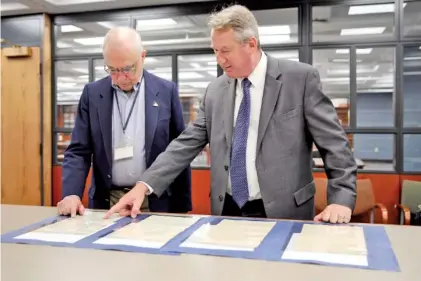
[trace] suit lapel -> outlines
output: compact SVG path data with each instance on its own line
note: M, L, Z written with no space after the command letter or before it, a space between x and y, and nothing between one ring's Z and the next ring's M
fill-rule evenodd
M262 104L261 108L259 124L258 133L257 146L256 148L258 153L261 144L269 122L272 116L279 97L282 84L281 80L278 80L281 74L277 60L272 58L268 56L268 60L267 71L265 81Z
M157 102L157 97L159 93L155 83L154 83L153 79L147 71L144 71L145 95L145 146L146 162L148 163L150 152L154 137L158 119L160 106L158 100Z
M234 107L235 99L235 94L236 80L234 79L229 78L225 88L222 89L222 93L224 93L224 125L227 145L229 149L227 150L230 151L231 149L232 140L233 126Z
M100 100L99 104L97 108L98 112L100 127L102 134L106 155L110 165L111 165L112 161L112 121L113 89L111 83L111 79L106 79L104 86L100 93Z

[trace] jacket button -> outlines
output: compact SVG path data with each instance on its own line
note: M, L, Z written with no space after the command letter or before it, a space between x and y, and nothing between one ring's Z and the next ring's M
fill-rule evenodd
M111 179L111 175L109 174L106 176L110 179Z
M228 171L229 166L228 165L224 165L225 172L226 171Z
M219 199L221 202L224 200L224 197L221 195L220 194Z

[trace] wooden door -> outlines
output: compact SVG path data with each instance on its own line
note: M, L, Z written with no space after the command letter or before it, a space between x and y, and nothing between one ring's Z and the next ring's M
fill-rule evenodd
M1 190L1 204L41 205L41 157L40 153L41 133L40 58L40 48L36 47L26 48L13 47L15 48L5 48L1 50L2 61L1 70Z

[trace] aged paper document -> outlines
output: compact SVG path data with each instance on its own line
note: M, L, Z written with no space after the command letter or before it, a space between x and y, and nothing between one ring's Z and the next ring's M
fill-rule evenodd
M363 228L359 226L331 225L315 224L304 224L301 233L293 233L283 255L283 259L288 259L314 261L355 265L368 265L367 256L367 250Z
M187 239L181 246L184 247L198 248L245 251L254 251L255 248L258 247L263 240L271 230L275 226L276 222L257 221L250 221L223 219L220 223L215 225L207 224L203 225Z
M103 219L105 212L86 210L83 216L70 217L34 230L14 238L20 239L43 240L41 241L59 242L74 243L105 228L111 226L114 222L120 218L117 214L108 219Z
M123 245L152 248L161 248L177 235L195 223L201 218L197 217L185 217L169 216L153 215L139 222L135 222L131 223L96 241L96 244L119 245Z

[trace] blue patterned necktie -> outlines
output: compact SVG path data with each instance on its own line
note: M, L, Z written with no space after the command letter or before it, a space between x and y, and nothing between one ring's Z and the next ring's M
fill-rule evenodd
M250 90L251 82L246 78L242 81L243 97L239 109L235 127L232 145L231 166L230 172L232 193L233 198L240 208L242 208L249 198L246 164L246 153L250 114Z

